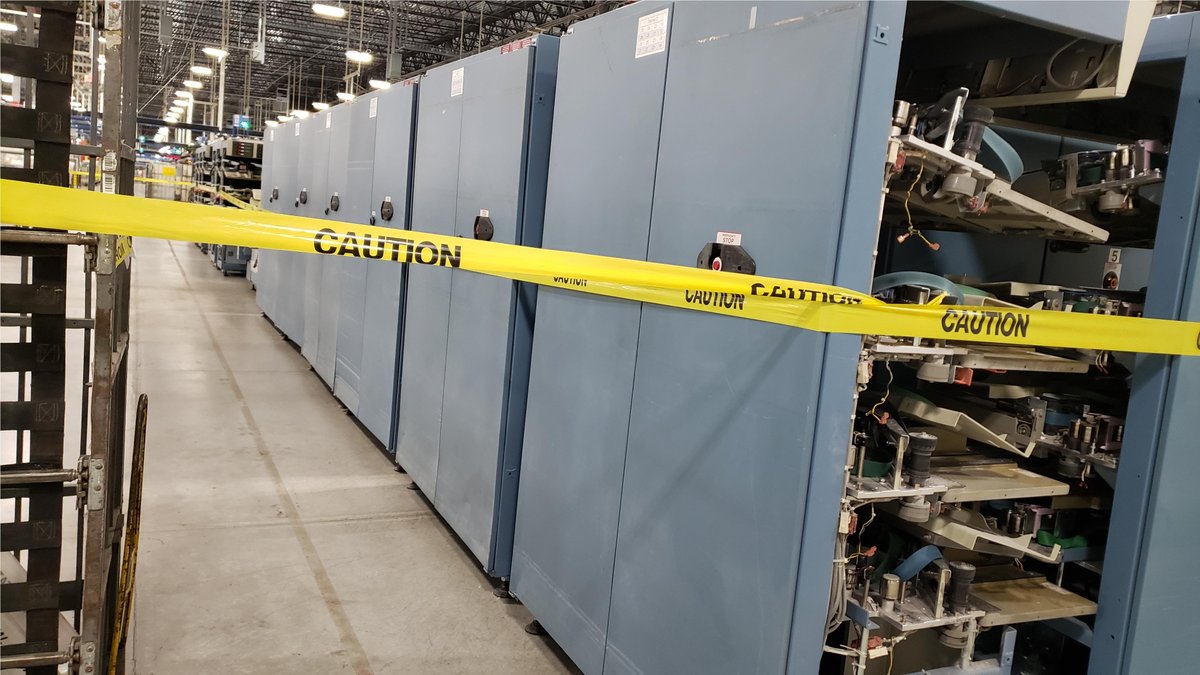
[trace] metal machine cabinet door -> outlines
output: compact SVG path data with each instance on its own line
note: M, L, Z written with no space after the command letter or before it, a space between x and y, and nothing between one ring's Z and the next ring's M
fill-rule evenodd
M279 283L280 261L279 252L260 248L257 252L257 262L251 277L255 290L257 304L266 316L273 321L278 322L277 311L279 296ZM279 184L281 173L277 168L280 151L279 144L276 140L277 128L267 128L264 134L261 188L261 208L266 211L277 213L281 212L282 201L271 196L277 193L282 195Z
M488 567L497 490L498 452L503 453L502 433L508 393L509 359L514 321L524 321L513 314L525 309L528 323L533 308L517 308L514 281L481 275L461 274L452 277L442 423L435 505L475 555ZM455 235L474 238L474 220L486 210L494 227L493 242L522 243L523 150L525 145L530 71L535 52L532 48L505 54L497 50L463 61L462 126L459 154L458 204Z
M318 334L315 369L318 374L332 390L335 384L336 352L339 313L339 288L343 258L319 256L313 258L319 262L321 277L318 304ZM340 213L330 209L331 197L337 191L340 200L346 189L346 174L350 137L351 110L349 104L340 104L322 114L328 115L325 124L327 150L325 167L326 177L322 191L313 195L317 216L332 220L341 220Z
M299 345L303 344L305 320L304 313L305 281L309 254L280 252L280 290L278 326L287 337ZM296 203L301 187L300 182L299 155L302 144L309 140L311 129L302 128L300 122L296 121L282 126L277 129L281 134L278 138L280 150L278 167L281 173L280 186L281 213L296 215L301 212Z
M605 672L779 673L786 663L825 336L789 328L648 305L643 308L615 561ZM698 251L721 230L739 232L761 275L830 283L834 271L866 25L866 4L780 3L680 3L675 5L649 248L649 260L694 266ZM863 242L865 256L874 242Z
M330 130L332 121L331 111L325 111L301 122L301 140L298 156L300 187L304 197L298 207L298 215L314 218L323 218L324 205L322 195L327 193ZM322 288L325 281L325 269L330 260L324 256L306 255L304 262L304 293L303 297L304 331L302 353L322 379L329 380L322 371L320 357L320 339L322 331Z
M429 498L434 499L440 441L451 273L449 268L411 265L409 271L405 305L401 376L396 429L397 441L396 460ZM457 213L459 138L462 114L461 96L451 96L452 67L433 68L422 80L418 112L418 129L413 167L412 229L453 236Z
M393 427L397 394L397 368L399 356L400 323L403 311L405 267L389 262L365 262L365 312L363 318L362 368L360 376L359 419L390 451L394 451ZM411 144L417 85L398 85L378 95L372 183L367 219L374 213L375 225L400 229L408 228L408 196L412 155ZM385 215L382 208L385 202L391 205Z
M517 511L511 588L584 672L599 673L603 662L619 507L641 304L543 286L538 293ZM671 3L641 2L575 25L571 34L561 38L543 242L545 248L586 252L634 260L646 258L667 55L663 52L636 58L634 44L640 18L669 8Z
M358 418L361 402L360 386L362 375L367 272L371 260L347 255L336 260L338 275L336 360L332 392ZM349 105L349 127L344 177L340 184L334 180L336 163L331 161L330 192L326 199L330 218L354 225L368 224L371 210L371 191L379 92L373 92L357 99ZM331 159L337 156L337 134L331 138ZM360 245L365 243L360 236Z

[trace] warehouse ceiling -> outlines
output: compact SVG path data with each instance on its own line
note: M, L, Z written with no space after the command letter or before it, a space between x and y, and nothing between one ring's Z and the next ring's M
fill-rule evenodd
M399 79L429 67L533 33L561 34L569 24L626 3L592 0L575 1L389 2L378 0L325 0L325 4L339 6L347 12L345 18L333 19L314 14L311 1L283 0L170 0L142 3L139 87L139 115L159 116L184 79L202 79L204 86L197 99L214 99L218 77L195 78L189 73L190 65L217 66L201 49L227 44L225 97L227 113L259 110L284 112L294 107L307 107L314 101L336 102L335 93L354 87L359 94L371 79ZM347 62L346 50L371 52L374 61L360 67ZM260 21L265 38L265 53L262 64L251 58L251 49L259 39ZM398 54L388 72L388 53ZM358 77L344 83L343 78L356 72Z

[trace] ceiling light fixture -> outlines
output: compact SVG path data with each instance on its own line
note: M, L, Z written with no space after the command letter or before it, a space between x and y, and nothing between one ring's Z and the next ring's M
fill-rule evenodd
M364 64L372 62L373 58L371 53L352 49L345 52L346 56L349 61L356 63Z
M13 83L15 79L14 75L9 73L0 73L0 82L4 83L9 84Z
M0 24L0 32L16 32L18 28L17 24L10 22L6 21L2 21Z
M169 112L179 115L184 112L184 108L176 105L169 108Z
M312 3L312 10L315 14L329 18L336 19L344 18L346 14L346 10L339 5L332 5L327 3L317 2Z
M177 98L172 101L174 106L178 106L184 108L192 104L192 100L184 98Z
M190 72L201 76L210 76L213 72L212 68L206 66L198 65L192 65L190 68Z
M328 103L322 102L314 102L312 105L313 108L319 111L324 111L330 107Z
M182 98L189 98L187 99L193 98L193 94L185 89L183 90L176 90L174 93L175 96Z
M274 120L266 120L266 122L265 123L267 127L277 127L280 123Z
M308 118L310 114L309 111L297 109L292 111L290 115L300 119L304 119Z
M224 59L229 54L226 50L214 47L204 47L201 52L219 61Z
M352 101L356 98L353 94L346 92L337 92L336 96L339 100L348 102Z
M285 122L291 119L288 115L282 114L281 114L277 116L277 120L280 122Z
M203 87L202 83L198 81L192 80L184 80L182 84L188 88L195 89L199 89Z
M387 89L391 87L391 83L385 80L371 79L368 84L375 89Z

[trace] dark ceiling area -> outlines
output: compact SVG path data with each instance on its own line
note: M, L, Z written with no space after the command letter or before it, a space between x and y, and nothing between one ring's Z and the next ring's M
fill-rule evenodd
M369 80L406 77L426 68L536 33L559 35L572 23L626 3L610 1L387 2L380 0L324 0L347 11L344 18L332 19L314 14L311 1L283 0L167 0L142 3L139 66L139 115L158 116L184 79L193 79L188 70L192 64L216 67L214 60L200 51L204 47L220 47L223 31L227 36L225 95L227 116L258 105L277 113L295 107L307 107L314 101L336 102L335 92L347 90L342 77L359 67L346 61L347 49L370 52L374 59L361 67L355 94L364 90ZM259 40L260 20L265 34L265 56L262 64L251 58L251 47ZM198 99L210 100L216 96L217 76L206 77ZM398 55L388 73L388 52ZM279 99L275 107L261 99Z

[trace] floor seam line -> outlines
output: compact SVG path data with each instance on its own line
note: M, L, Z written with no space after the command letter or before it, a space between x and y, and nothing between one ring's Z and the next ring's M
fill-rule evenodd
M168 241L168 246L191 298L199 313L207 335L222 366L254 441L259 455L272 480L278 497L289 521L328 611L339 633L339 637L351 658L351 665L357 675L374 675L369 660L346 614L326 569L317 552L305 525L301 520L295 503L283 482L282 476L271 455L261 431L247 403L209 322L204 309L195 298L195 290L191 284L186 271L175 251L174 242Z

